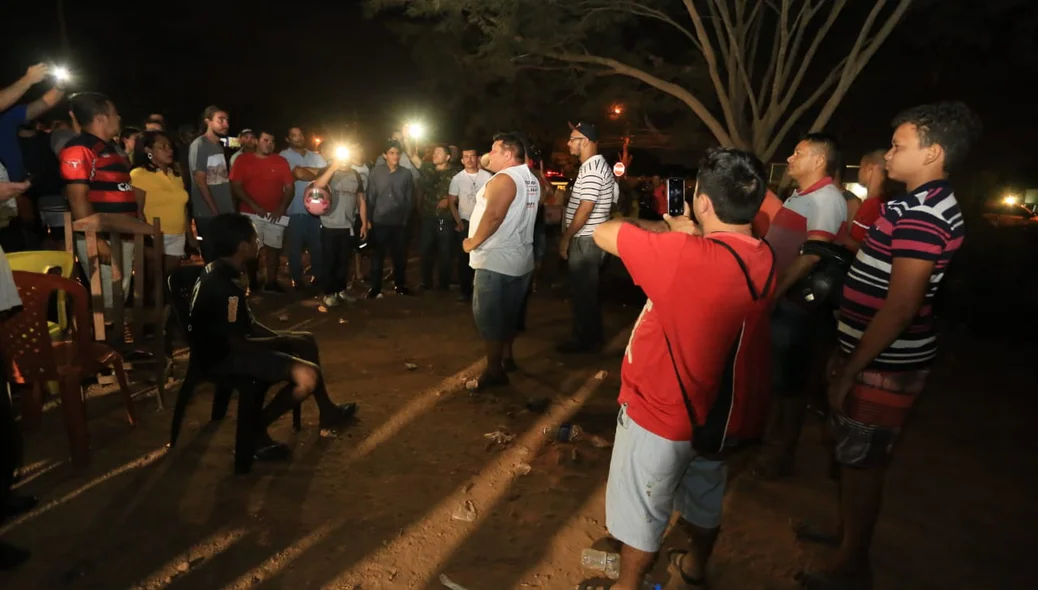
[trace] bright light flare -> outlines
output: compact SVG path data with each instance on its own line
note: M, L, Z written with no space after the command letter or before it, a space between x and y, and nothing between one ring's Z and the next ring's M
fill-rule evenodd
M349 149L344 146L337 146L334 153L337 160L342 161L346 161L349 157Z
M70 78L70 73L67 67L61 66L57 66L52 69L52 74L57 81L64 82L68 81Z
M612 113L615 115L620 115L622 114L624 109L623 106L624 105L616 104L612 106Z
M1003 203L1007 205L1014 205L1018 203L1018 197L1014 195L1006 195L1003 199Z
M860 199L865 199L868 193L868 189L864 186L858 183L855 182L851 183L847 183L845 186L846 190L848 190L854 194Z
M409 124L405 126L406 135L413 138L418 139L424 138L425 130L424 125L420 123L415 122Z

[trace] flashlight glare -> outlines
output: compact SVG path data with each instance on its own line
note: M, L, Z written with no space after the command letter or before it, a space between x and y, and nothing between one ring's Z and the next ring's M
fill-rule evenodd
M414 138L419 139L424 135L424 126L419 123L412 123L407 126L408 135Z
M69 72L67 68L63 66L58 66L53 69L52 73L54 77L58 80L63 81L67 81L70 76Z
M335 156L337 160L343 161L347 160L349 156L349 150L344 146L338 146L335 150Z

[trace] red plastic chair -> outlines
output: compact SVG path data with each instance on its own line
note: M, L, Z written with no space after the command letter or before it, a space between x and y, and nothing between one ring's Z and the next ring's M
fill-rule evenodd
M11 383L32 385L32 394L23 398L22 419L30 427L39 424L43 405L43 387L50 380L61 384L62 413L68 434L73 467L80 468L89 464L89 440L82 384L85 377L107 367L114 369L126 406L127 418L131 425L137 423L121 355L105 343L94 341L90 333L91 319L87 293L80 283L60 276L18 271L14 271L13 276L23 303L23 309L0 322L0 352L6 375ZM75 327L71 340L52 342L47 324L48 304L54 292L65 291L72 302Z

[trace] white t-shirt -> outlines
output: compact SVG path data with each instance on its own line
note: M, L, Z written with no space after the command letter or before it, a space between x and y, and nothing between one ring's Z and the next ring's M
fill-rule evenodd
M568 202L565 213L565 222L567 226L571 224L578 207L582 201L594 201L594 206L587 220L580 230L576 233L575 237L591 236L597 226L609 219L612 205L614 201L614 195L618 195L616 180L611 168L608 163L602 155L597 154L587 160L581 165Z
M509 167L496 175L508 175L516 185L516 194L500 226L494 234L470 253L470 267L474 269L484 269L511 276L522 276L532 271L534 267L533 250L533 239L541 188L538 180L526 164ZM487 205L485 196L486 184L477 193L475 206L471 218L468 237L474 237Z
M476 196L479 191L492 177L491 173L483 169L479 169L476 173L470 173L464 170L457 173L450 182L448 194L458 197L458 210L460 218L469 221L476 204Z

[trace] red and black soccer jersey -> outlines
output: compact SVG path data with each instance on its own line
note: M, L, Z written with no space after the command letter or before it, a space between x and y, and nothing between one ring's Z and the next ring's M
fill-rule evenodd
M107 142L91 134L85 132L70 140L61 152L59 158L62 177L70 184L84 184L88 186L88 199L96 213L119 213L131 215L137 215L138 206L129 173L129 164L124 156L119 153L111 142Z

